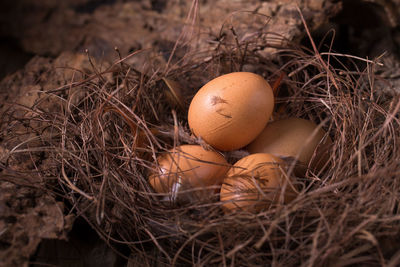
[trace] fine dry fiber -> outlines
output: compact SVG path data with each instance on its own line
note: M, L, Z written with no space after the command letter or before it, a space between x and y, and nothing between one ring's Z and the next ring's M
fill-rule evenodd
M269 21L266 16L244 13L233 13L222 26L219 36L199 35L196 28L186 27L170 54L155 56L148 51L137 51L118 60L107 69L94 61L90 71L76 70L84 77L81 81L47 91L38 92L33 105L11 104L2 112L1 137L7 150L2 154L1 167L10 174L3 178L22 182L24 176L37 177L37 183L29 186L39 186L66 204L65 214L71 213L84 217L112 247L128 246L130 250L130 264L147 266L180 265L225 266L231 265L244 266L270 265L277 266L339 266L354 265L371 266L378 265L397 266L400 262L400 217L399 213L400 181L400 96L386 82L374 73L377 62L331 53L318 54L318 44L311 49L299 46L273 33L264 31L263 25ZM192 202L176 205L153 191L148 182L148 174L155 166L155 157L177 145L203 143L191 135L187 123L187 109L191 98L200 87L213 78L234 71L250 71L260 74L272 83L284 74L276 100L274 118L301 117L322 125L334 142L328 164L319 173L307 172L305 176L296 179L300 194L291 203L266 210L257 214L244 213L224 214L218 202ZM12 167L22 159L31 159L31 173L21 172ZM182 89L182 95L172 96L165 81L177 81ZM234 25L234 16L253 16L254 24ZM145 66L135 67L124 62L148 54ZM226 153L231 162L246 154L245 150ZM197 36L208 39L208 46L196 46Z

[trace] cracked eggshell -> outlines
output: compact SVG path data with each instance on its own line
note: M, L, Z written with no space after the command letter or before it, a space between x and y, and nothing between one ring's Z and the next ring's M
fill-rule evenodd
M318 128L316 124L311 121L294 117L271 122L269 123L261 133L247 148L250 153L268 153L283 157L296 158L300 163L297 169L303 175L306 167L308 166L319 171L329 159L329 149L332 144L332 140L330 138L322 128ZM314 152L315 154L313 159Z
M272 205L277 205L281 203L288 203L296 197L296 193L293 186L286 175L286 165L284 161L278 157L265 153L256 153L243 158L234 164L229 170L221 188L220 199L223 202L222 206L225 212L237 210L252 212L258 212L264 209L268 209ZM281 191L285 188L285 192Z
M247 72L235 72L217 77L206 84L199 90L192 100L189 108L188 117L189 126L194 135L201 138L206 142L215 148L224 151L229 151L241 148L250 143L264 128L271 116L274 105L274 98L272 89L267 81L262 77L256 74Z
M155 191L159 193L168 193L175 194L174 199L178 195L180 191L184 190L197 189L188 193L199 198L210 197L217 191L206 187L215 186L220 186L230 166L222 155L214 151L209 151L204 149L198 145L183 145L171 150L167 153L162 155L157 158L158 166L156 170L149 176L149 182Z

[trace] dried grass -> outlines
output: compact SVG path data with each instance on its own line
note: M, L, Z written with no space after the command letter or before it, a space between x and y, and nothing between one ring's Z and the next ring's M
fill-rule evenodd
M399 198L400 194L400 95L387 88L385 81L374 75L375 62L364 60L368 68L359 71L355 62L351 71L344 66L340 69L332 67L332 61L340 65L342 56L332 53L319 54L317 50L310 51L262 29L238 28L228 19L217 36L205 36L211 41L207 48L189 47L183 36L174 49L185 49L186 53L182 58L171 57L166 66L158 66L155 59L149 59L149 65L139 71L126 64L124 57L106 70L99 70L93 65L93 75L82 81L42 93L42 98L55 98L60 109L47 111L38 104L22 115L9 111L3 122L12 128L16 121L31 125L33 121L40 140L22 142L7 154L8 160L21 155L33 157L39 153L53 162L52 168L34 167L34 172L42 181L41 185L70 203L69 212L84 216L103 238L112 245L123 244L131 249L131 257L138 259L143 266L182 265L257 266L261 265L284 266L313 266L380 265L395 266L400 263L398 240L400 236ZM221 74L239 70L254 71L272 82L285 72L277 102L275 118L295 116L321 123L334 142L329 162L320 173L307 172L306 176L297 180L301 187L299 196L291 203L253 215L244 213L224 214L219 203L189 203L178 205L161 200L160 194L154 193L147 181L149 171L154 168L157 155L179 144L200 142L189 134L186 111L174 111L165 96L166 87L163 78L179 81L185 89L186 106L192 95L207 81ZM5 144L11 144L18 138L16 133L12 136L2 136ZM69 95L72 88L81 94ZM3 169L9 168L6 160ZM267 18L257 18L268 23ZM358 60L348 56L349 61Z

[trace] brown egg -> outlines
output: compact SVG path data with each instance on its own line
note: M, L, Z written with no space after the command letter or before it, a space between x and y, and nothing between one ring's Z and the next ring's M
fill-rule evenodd
M260 76L256 74L247 72L236 72L220 76L212 80L203 86L193 98L189 108L188 117L189 126L196 137L200 137L213 147L223 151L228 151L238 149L250 143L263 129L271 116L274 104L274 99L272 90L269 84Z
M156 192L161 193L171 193L171 198L175 199L181 191L185 190L196 189L188 194L197 198L209 198L216 192L215 188L209 189L213 186L220 186L226 173L229 168L229 165L223 156L216 152L212 151L208 151L197 145L182 145L161 156L157 159L159 167L158 170L152 173L149 178L149 182Z
M268 153L283 157L290 157L298 160L301 163L297 169L300 173L304 173L308 165L313 169L318 170L322 168L329 158L328 150L332 143L332 141L323 129L318 129L316 124L308 120L297 118L289 118L269 123L261 133L248 147L248 151L251 153ZM315 156L311 163L310 162L314 154L315 152Z
M220 199L223 203L223 207L226 212L230 212L236 210L241 210L255 213L268 208L272 205L276 205L289 202L295 198L296 194L291 183L286 176L285 171L286 166L283 160L270 154L262 153L256 153L243 158L234 164L229 170L221 188ZM283 188L285 188L285 192L282 192Z

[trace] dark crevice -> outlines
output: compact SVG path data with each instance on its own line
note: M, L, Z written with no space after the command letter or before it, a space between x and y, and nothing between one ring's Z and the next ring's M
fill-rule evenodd
M86 3L79 5L75 7L75 11L78 13L92 13L99 7L103 5L111 5L115 3L117 1L115 0L91 0Z
M152 9L160 13L165 9L167 4L167 0L151 0L151 5Z
M399 56L399 52L400 38L396 37L400 35L399 26L393 26L384 6L367 1L359 0L343 0L343 10L328 22L312 32L312 37L320 52L331 52L354 55L359 57L373 59L380 56L384 53L392 54ZM353 60L348 59L341 57L340 61L350 68L353 68ZM304 46L311 48L310 42L308 36L305 36L302 41ZM362 61L357 61L357 65L361 67L365 65ZM334 30L334 39L332 47L330 48L333 35ZM331 63L335 66L335 61ZM336 62L338 68L340 64Z
M7 75L11 74L20 69L24 67L24 66L34 55L26 52L20 47L18 42L16 39L8 37L0 37L0 80Z
M96 233L83 218L78 218L74 223L73 227L68 236L68 241L53 239L43 239L40 244L35 254L31 259L31 262L61 266L126 266L126 260L112 250Z

